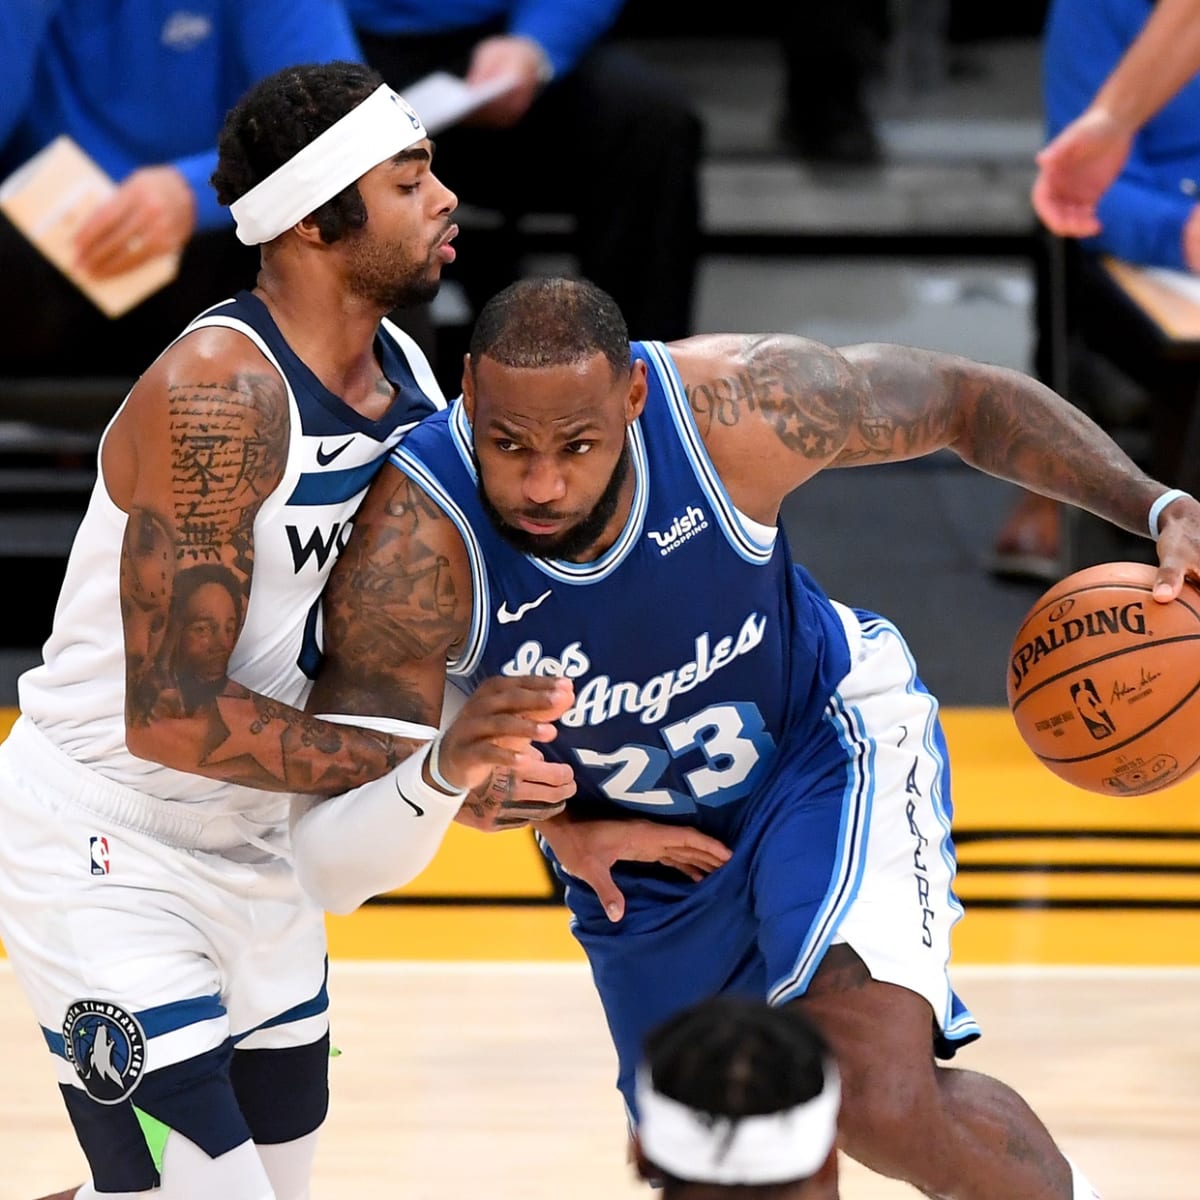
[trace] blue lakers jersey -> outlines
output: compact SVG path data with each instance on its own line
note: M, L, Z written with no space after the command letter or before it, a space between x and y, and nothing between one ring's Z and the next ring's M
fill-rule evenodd
M468 420L461 400L417 428L392 454L392 461L421 484L455 523L466 543L472 571L474 603L469 637L449 671L470 683L494 674L563 674L573 679L576 700L545 753L574 766L578 789L571 808L592 815L630 813L659 819L681 818L716 836L731 836L741 822L741 803L765 781L784 736L801 738L820 727L828 698L850 666L844 627L821 588L792 560L783 530L753 523L734 508L706 452L673 362L661 343L634 343L633 354L647 363L649 392L644 412L628 431L635 491L629 518L615 543L597 560L581 564L521 555L496 532L480 504Z

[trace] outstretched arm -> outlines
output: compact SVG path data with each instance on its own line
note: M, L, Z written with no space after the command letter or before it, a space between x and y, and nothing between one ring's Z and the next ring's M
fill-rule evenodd
M862 374L872 399L864 422L871 440L851 438L837 465L892 461L946 447L977 469L1086 510L1133 533L1147 536L1150 506L1169 489L1145 474L1095 422L1044 384L1020 372L944 354L886 345L843 347L843 354ZM1159 567L1155 595L1161 601L1177 596L1186 576L1200 579L1200 504L1188 496L1168 505L1159 524L1164 531L1158 541Z
M1145 474L1097 424L1052 390L1024 373L946 354L894 345L868 344L835 349L787 334L750 336L716 335L693 338L670 346L704 441L734 503L747 515L761 522L774 523L784 496L825 466L857 466L906 460L948 448L979 470L1090 511L1131 532L1147 534L1150 505L1168 489ZM1190 499L1169 505L1164 514L1159 546L1161 598L1178 593L1185 573L1200 579L1200 505Z

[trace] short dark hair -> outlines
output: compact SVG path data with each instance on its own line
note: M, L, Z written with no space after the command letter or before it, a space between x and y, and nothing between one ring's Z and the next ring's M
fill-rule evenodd
M373 93L384 82L378 72L358 62L338 61L322 64L304 64L287 67L255 83L228 113L218 140L218 165L210 180L222 205L230 206ZM364 227L368 215L356 183L352 183L312 213L323 240L331 244L350 231Z
M652 1029L644 1043L643 1062L655 1091L703 1114L734 1119L787 1111L821 1094L826 1085L826 1063L832 1060L828 1044L812 1022L794 1006L773 1007L761 998L721 994L694 1004ZM718 1185L674 1177L654 1164L670 1192L686 1191L689 1196L751 1197L765 1200L787 1193L788 1184Z
M518 280L495 295L481 308L468 345L472 363L485 356L512 368L534 368L578 363L601 352L616 372L630 368L629 337L625 319L613 298L588 280L559 277L535 277Z

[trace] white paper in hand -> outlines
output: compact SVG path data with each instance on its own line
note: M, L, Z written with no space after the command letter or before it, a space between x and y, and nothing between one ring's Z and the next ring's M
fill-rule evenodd
M108 316L117 318L176 277L179 264L179 254L161 255L117 276L99 280L80 271L75 264L74 235L87 216L117 189L115 183L70 137L60 136L22 165L0 185L0 208L33 244Z
M437 70L402 90L403 97L416 112L431 135L456 123L471 112L506 92L516 85L520 78L516 75L500 77L478 85L469 85L462 78Z
M1164 268L1145 268L1144 272L1146 276L1177 294L1182 296L1194 303L1200 304L1200 276L1187 272Z

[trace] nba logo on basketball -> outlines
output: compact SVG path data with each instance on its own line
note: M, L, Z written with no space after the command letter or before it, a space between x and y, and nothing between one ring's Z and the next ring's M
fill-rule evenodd
M91 873L95 875L107 875L110 871L110 858L108 841L106 836L91 836L90 841Z
M1171 787L1200 771L1200 588L1189 579L1175 598L1165 603L1153 599L1158 568L1148 563L1112 562L1081 569L1050 588L1028 612L1012 642L1006 697L1019 733L1038 759L1055 774L1075 786L1111 797L1143 796Z

